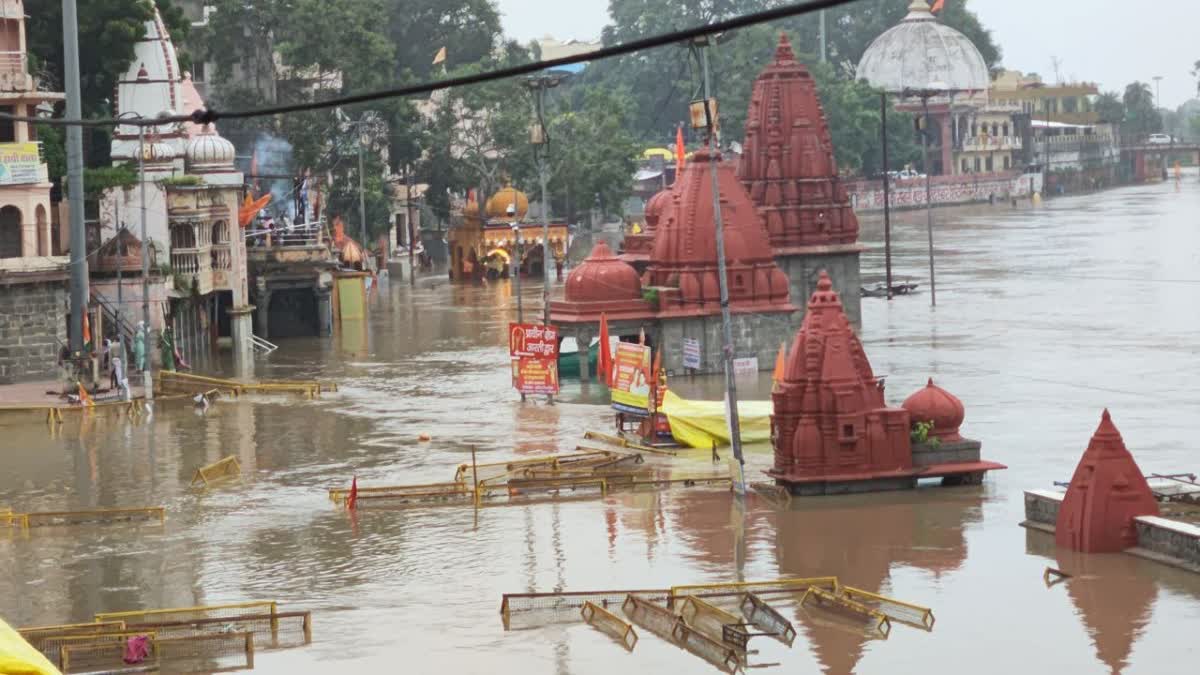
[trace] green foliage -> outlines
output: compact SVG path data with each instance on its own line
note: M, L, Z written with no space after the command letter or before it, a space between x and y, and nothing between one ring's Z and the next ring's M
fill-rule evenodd
M48 168L48 175L52 181L58 181L67 174L64 132L64 127L41 124L35 125L38 140L42 143L43 155Z
M1097 113L1101 122L1119 124L1125 119L1125 109L1124 104L1120 96L1115 92L1104 92L1097 99L1094 105L1094 109Z
M1126 86L1122 101L1125 112L1122 135L1133 138L1145 136L1162 130L1162 118L1156 107L1153 92L1149 84L1136 81Z
M165 186L193 186L202 185L204 182L200 176L190 175L181 175L161 178L158 182Z
M642 299L657 309L660 300L658 288L644 288L642 294Z
M130 188L138 183L138 174L136 169L128 165L119 165L93 168L85 168L83 174L84 191L86 199L94 199L98 198L111 188Z
M930 440L930 434L934 428L934 424L932 420L929 421L916 421L912 423L910 434L910 438L913 443L922 444L927 444Z

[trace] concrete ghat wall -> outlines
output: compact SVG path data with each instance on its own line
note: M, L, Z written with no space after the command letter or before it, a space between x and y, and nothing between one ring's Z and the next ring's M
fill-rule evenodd
M719 315L661 320L662 339L665 346L664 357L664 367L670 372L683 373L683 339L694 338L700 341L701 367L697 373L723 373L721 319ZM781 342L790 342L794 335L792 320L788 313L775 312L760 314L732 314L733 341L736 348L735 358L757 357L760 370L772 369Z
M1200 527L1186 523L1155 516L1143 516L1134 519L1138 537L1138 547L1126 551L1136 555L1200 573ZM1064 495L1062 491L1029 490L1024 493L1026 523L1036 529L1053 532Z
M66 315L68 308L66 281L37 281L29 283L15 283L0 285L0 384L55 378L59 346L67 342Z
M1017 172L998 172L1000 173L933 177L931 188L932 203L936 205L949 205L988 201L991 196L998 200L1012 197L1029 197L1032 190L1042 192L1042 174L1021 174ZM883 188L881 180L857 180L844 183L856 211L883 211ZM890 182L889 187L891 208L900 209L923 206L926 201L926 191L924 178Z
M814 290L821 271L827 271L833 283L833 288L839 295L848 319L857 333L861 328L861 308L859 251L803 254L776 257L776 263L788 277L790 284L790 301L801 310L792 315L792 328L797 331L803 319L805 307Z

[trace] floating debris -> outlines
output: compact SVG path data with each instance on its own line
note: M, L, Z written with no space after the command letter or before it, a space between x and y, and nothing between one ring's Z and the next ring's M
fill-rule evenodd
M205 488L210 487L212 483L221 481L241 475L240 461L233 455L229 455L211 464L198 468L190 485L202 484Z

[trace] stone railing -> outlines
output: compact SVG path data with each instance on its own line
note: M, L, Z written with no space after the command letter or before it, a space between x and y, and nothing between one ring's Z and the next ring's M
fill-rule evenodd
M208 246L201 249L193 248L173 248L171 252L171 266L176 279L182 279L189 285L184 288L179 288L177 283L175 291L183 293L191 290L193 278L196 291L201 294L208 294L213 289L212 256Z
M1022 147L1022 140L1018 137L998 137L985 136L981 137L972 137L964 139L961 146L962 150L969 151L1010 150L1020 150Z
M216 270L229 270L232 266L232 258L229 244L219 244L213 246L211 254L212 262L212 268Z

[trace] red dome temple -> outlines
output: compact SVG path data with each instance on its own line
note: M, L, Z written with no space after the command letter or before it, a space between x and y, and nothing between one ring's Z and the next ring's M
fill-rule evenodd
M1117 552L1139 545L1133 518L1138 516L1159 515L1158 505L1139 467L1127 449L1106 408L1096 430L1075 471L1058 513L1056 529L1056 541L1059 546L1083 552Z
M673 187L656 192L647 202L644 211L645 228L639 234L626 234L621 245L620 256L621 260L631 264L640 271L644 270L654 246L654 238L658 228L662 213L672 202Z
M804 320L787 357L784 378L773 393L774 411L772 422L775 462L770 474L797 495L912 488L919 478L942 477L945 483L977 482L987 470L1005 468L998 464L978 460L978 442L931 442L915 447L910 437L910 413L905 408L889 408L885 402L883 382L874 375L861 343L853 331L829 276L823 272L809 301Z

